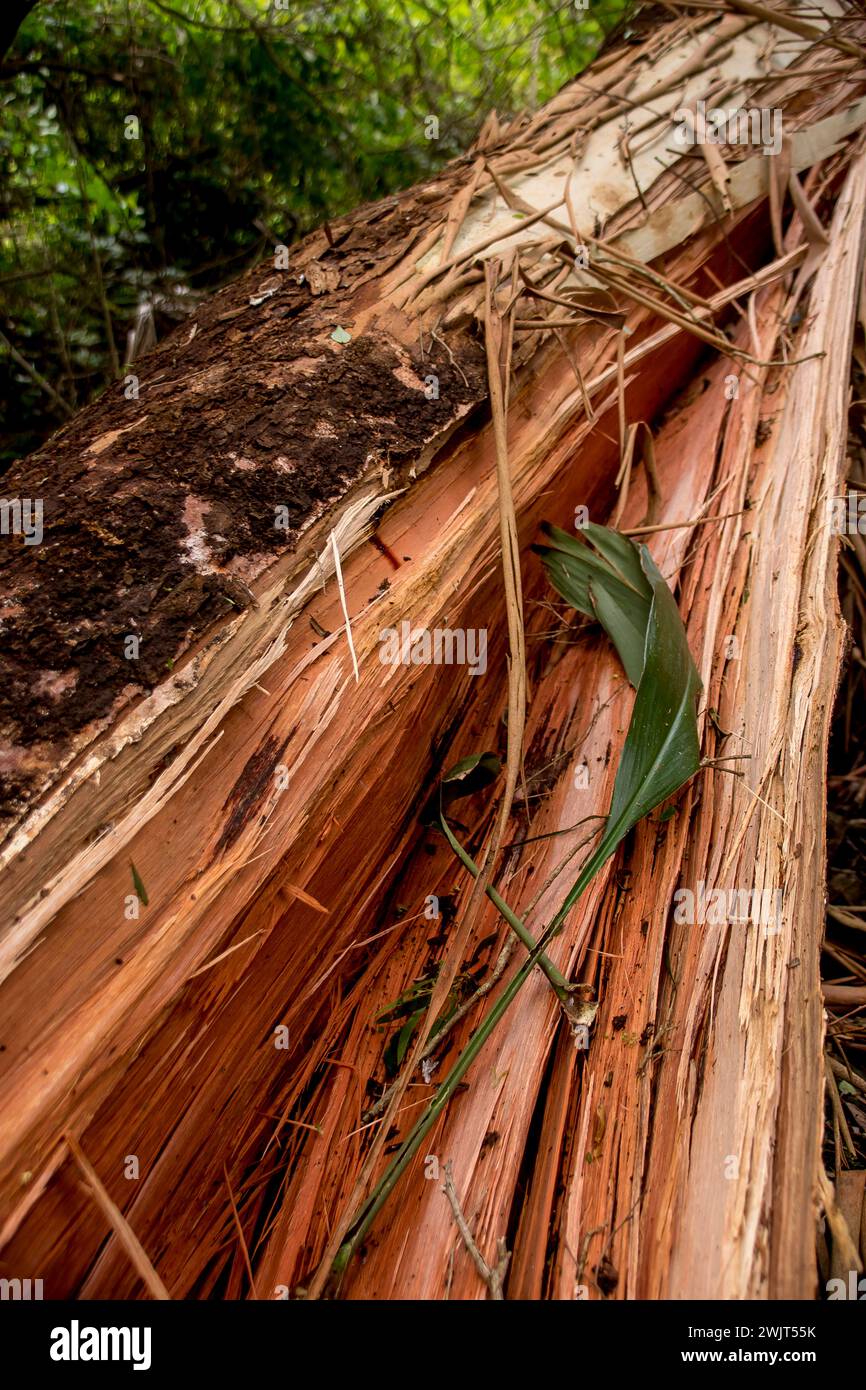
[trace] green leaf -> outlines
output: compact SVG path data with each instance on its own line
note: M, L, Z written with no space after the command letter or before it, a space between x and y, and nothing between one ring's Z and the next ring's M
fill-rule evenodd
M497 755L491 751L465 757L449 769L442 777L443 789L448 800L458 799L480 790L496 780L501 771L501 762Z
M460 799L475 794L490 785L501 774L501 763L497 755L491 751L466 756L444 773L439 784L429 798L420 815L421 823L428 826L438 824L440 811Z
M387 1005L375 1015L376 1021L383 1019L390 1015L397 1017L408 1014L414 1010L420 997L429 996L435 983L435 976L427 976L413 982L394 1002Z
M393 1077L398 1071L408 1049L410 1042L426 1012L426 1008L422 1008L412 1014L409 1018L391 1038L383 1055L383 1062L386 1073L389 1077Z
M408 1048L411 1039L425 1014L426 1010L421 1010L412 1015L400 1032L397 1043L396 1052L396 1060L397 1068L401 1064Z
M351 336L343 327L339 326L330 335L332 340L340 344L345 344L351 341Z
M601 622L613 641L631 684L637 687L644 664L644 648L653 589L642 568L640 555L630 539L590 522L581 532L580 540L554 527L543 527L551 544L533 547L543 558L550 580L564 599L580 612Z
M675 792L697 771L701 761L695 709L701 683L674 598L645 546L638 548L627 538L592 524L585 529L586 543L550 528L551 546L536 548L542 555L554 588L580 611L597 617L612 639L637 690L632 716L619 764L604 836L585 866L550 927L555 931L588 883L634 825ZM637 623L642 606L646 614L642 632Z
M148 906L148 896L142 880L133 862L130 862L133 884L136 894L143 906Z
M652 586L653 596L646 635L645 658L631 720L617 774L606 837L615 833L618 841L640 819L675 792L699 769L700 757L696 710L701 681L689 650L685 632L674 598L646 548L641 546L641 564Z

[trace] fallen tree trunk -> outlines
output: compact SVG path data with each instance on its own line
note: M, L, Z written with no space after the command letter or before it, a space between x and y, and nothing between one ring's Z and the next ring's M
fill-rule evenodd
M576 511L646 533L655 561L676 593L702 680L704 755L747 754L742 778L702 770L669 817L646 820L569 916L549 953L600 1004L589 1050L580 1051L542 974L533 974L385 1207L340 1287L348 1297L484 1298L486 1290L437 1179L451 1162L456 1200L490 1266L500 1239L511 1249L508 1298L813 1296L823 1076L818 958L822 913L826 736L842 642L827 501L842 491L848 364L861 291L866 185L861 30L831 5L821 37L803 37L743 13L667 17L651 37L614 47L535 116L486 126L475 149L428 184L334 224L211 299L139 369L13 471L8 496L45 499L43 544L4 546L3 861L0 1256L12 1274L39 1269L52 1296L270 1297L325 1286L334 1244L353 1216L364 1161L408 1130L437 1081L399 1034L451 975L453 1006L493 972L509 933L491 904L471 905L468 877L423 815L441 771L469 753L504 750L510 638L500 561L502 492L485 357L485 261L516 334L504 435L523 574L528 710L519 787L492 881L539 933L564 895L585 818L605 813L633 699L605 642L563 616L529 547L543 518L573 530ZM702 100L785 113L780 153L677 143L675 112ZM383 663L382 634L410 627L486 634L484 665ZM780 894L771 924L747 929L702 909L706 889ZM430 1056L443 1074L483 1011L483 994ZM475 801L464 838L478 861L496 810L489 793ZM369 1115L405 1054L403 1098ZM649 424L655 448L640 458L631 425ZM698 905L689 922L676 912L686 890Z

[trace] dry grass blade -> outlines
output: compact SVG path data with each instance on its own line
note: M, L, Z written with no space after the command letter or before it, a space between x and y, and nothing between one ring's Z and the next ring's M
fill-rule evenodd
M249 1251L232 1189L227 1167L223 1165L223 1171L233 1219L249 1280L253 1298L258 1299L255 1279L250 1258Z
M485 310L485 337L488 375L496 456L503 580L508 634L508 721L506 783L487 859L493 863L503 838L521 770L526 710L526 653L519 542L508 456L507 415L512 353L511 320L503 321L494 301L499 266L494 262L487 266ZM484 890L484 863L473 891L473 908Z
M155 1299L169 1302L171 1297L127 1220L108 1193L77 1141L71 1134L66 1133L65 1141L96 1203L105 1216L115 1235L144 1284Z

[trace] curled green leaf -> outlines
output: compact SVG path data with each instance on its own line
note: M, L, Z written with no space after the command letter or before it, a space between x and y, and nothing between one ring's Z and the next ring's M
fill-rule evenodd
M535 548L542 556L551 582L565 600L602 624L619 652L628 676L637 691L632 716L619 764L604 835L563 904L552 925L556 929L590 880L637 822L682 787L698 769L700 761L696 708L701 685L674 597L645 546L637 547L628 538L600 526L588 525L579 541L551 527L546 530L552 544Z
M442 777L443 794L448 801L473 794L491 784L501 773L501 762L497 755L491 752L478 753L464 758L450 768Z
M643 569L639 552L629 538L589 522L580 534L586 539L578 539L555 527L543 526L550 544L533 548L542 556L551 582L563 598L578 611L601 622L616 647L631 685L637 687L643 670L645 642L653 589Z
M441 776L440 782L422 810L420 818L423 825L438 825L440 812L448 808L455 802L483 790L498 778L502 770L500 759L493 751L470 755L460 760Z

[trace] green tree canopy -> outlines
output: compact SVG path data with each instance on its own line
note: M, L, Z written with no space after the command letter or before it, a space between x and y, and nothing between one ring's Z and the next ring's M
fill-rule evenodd
M624 5L618 0L584 10L576 0L174 0L44 0L32 7L22 2L5 36L10 45L0 69L0 331L0 405L6 425L0 455L5 462L37 446L63 419L121 371L139 306L150 305L160 335L203 293L281 243L289 244L328 217L416 182L468 146L491 107L505 116L544 100L588 60Z

